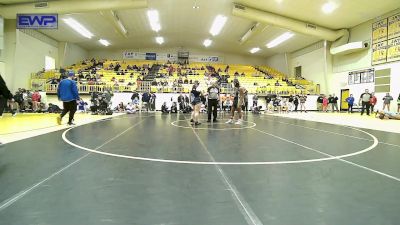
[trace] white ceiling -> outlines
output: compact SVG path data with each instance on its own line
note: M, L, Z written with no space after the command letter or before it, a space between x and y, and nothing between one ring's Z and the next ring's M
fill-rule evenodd
M121 36L117 31L112 22L99 12L86 13L70 15L61 15L60 18L73 17L91 31L96 36L90 40L82 37L62 22L59 23L59 30L44 30L43 33L59 41L64 41L76 43L86 49L90 50L107 48L100 45L96 40L101 38L109 40L112 44L107 49L131 49L160 47L154 39L157 35L165 37L165 42L161 47L163 48L182 47L187 48L206 49L202 44L204 39L211 38L213 43L208 50L239 54L247 54L252 47L260 47L261 51L255 55L266 57L278 53L295 51L318 41L318 38L297 34L289 41L273 49L267 49L264 44L286 31L277 27L269 26L261 33L253 37L245 45L240 45L238 39L256 22L232 16L233 1L241 4L293 18L302 20L332 29L349 28L393 10L400 7L400 0L330 0L338 4L339 8L330 15L326 15L321 12L321 7L327 0L215 0L148 0L148 8L155 9L159 11L162 30L158 34L150 29L146 14L147 9L130 9L116 11L119 17L129 32L128 38ZM214 18L219 14L227 16L228 20L220 35L213 37L208 33ZM0 0L0 4L5 4L27 2L26 0ZM200 8L195 10L191 7L196 3Z

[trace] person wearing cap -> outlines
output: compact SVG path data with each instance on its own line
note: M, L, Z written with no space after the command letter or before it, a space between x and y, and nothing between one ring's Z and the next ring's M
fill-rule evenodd
M242 113L241 108L244 103L245 88L241 87L239 82L238 79L234 79L233 83L234 85L234 91L233 95L234 99L233 100L233 104L231 108L231 118L225 123L230 124L234 123L234 119L235 111L239 112L238 113L238 119L236 123L234 124L239 125L243 124L242 123Z
M208 114L208 118L207 122L211 122L211 114L213 114L213 122L217 122L217 111L219 98L220 90L216 82L215 82L208 88L207 93L208 91L208 111L207 109Z
M74 75L73 73L69 73L67 78L62 80L59 84L57 92L58 98L59 100L63 102L63 110L60 116L57 117L57 125L61 125L62 119L69 111L69 116L68 125L74 125L73 120L74 122L74 115L77 110L77 100L79 100L79 95L76 83L73 79Z

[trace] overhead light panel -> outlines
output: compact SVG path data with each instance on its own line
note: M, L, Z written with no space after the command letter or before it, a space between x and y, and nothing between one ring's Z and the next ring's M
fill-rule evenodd
M99 41L102 45L106 46L106 47L110 45L109 41L102 39L99 40Z
M126 35L128 32L127 30L120 20L118 20L117 23L122 32Z
M261 50L259 49L261 48L255 47L257 48L252 48L250 51L250 53L254 54L255 53Z
M83 36L89 39L91 39L94 35L89 31L82 25L74 19L72 18L67 18L62 20L64 21L64 22L77 32Z
M227 18L226 16L218 15L214 20L214 21L211 28L209 32L214 36L218 35L221 31L227 20Z
M147 13L148 18L150 23L151 29L157 32L161 30L161 27L159 19L159 14L157 10L148 10Z
M294 33L289 32L285 32L285 33L276 38L270 42L266 45L268 49L269 48L273 48L277 46L286 41L294 36Z
M204 40L203 44L205 47L209 47L211 45L212 41L213 40L207 39L205 40Z
M329 14L333 12L337 7L337 4L333 2L329 2L325 3L322 7L322 11L326 14Z
M164 43L164 38L162 37L156 37L156 42L161 45L162 44Z

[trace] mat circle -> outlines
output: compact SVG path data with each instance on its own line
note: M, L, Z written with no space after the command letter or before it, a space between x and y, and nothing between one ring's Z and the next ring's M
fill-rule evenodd
M379 142L377 138L373 135L363 130L352 127L347 127L349 128L366 134L372 138L373 144L366 148L356 152L337 156L328 157L312 159L301 160L281 161L265 161L243 162L228 162L220 161L216 162L206 161L191 161L177 160L165 159L142 157L132 156L128 155L116 154L103 151L100 151L81 146L72 142L66 137L67 133L74 129L78 128L80 126L76 126L68 129L62 133L62 137L65 142L70 145L85 151L102 155L128 159L138 160L145 161L167 163L182 164L205 165L270 165L293 164L306 163L327 161L332 160L336 160L358 155L365 153L372 150L377 146Z
M203 123L202 124L198 126L194 126L190 124L188 120L177 120L172 122L171 121L171 125L176 127L186 129L205 130L214 130L221 131L232 130L236 130L247 129L252 128L256 126L256 123L252 122L244 121L242 121L242 125L228 124L225 123L225 122L209 123L205 120L200 120L199 122ZM209 127L206 125L213 125L215 124L223 124L227 126L226 128L219 128ZM185 126L178 125L179 122L185 122Z

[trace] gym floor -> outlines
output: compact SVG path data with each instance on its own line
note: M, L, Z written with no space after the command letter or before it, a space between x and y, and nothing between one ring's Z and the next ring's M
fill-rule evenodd
M206 116L202 114L203 124L194 128L189 123L189 114L164 115L157 113L130 115L124 115L7 144L0 149L0 224L11 225L37 224L66 225L77 224L92 225L99 224L176 225L234 225L238 224L299 225L357 225L398 225L400 220L400 134L265 115L247 115L243 125L228 125L223 123L228 119L227 115L220 115L219 122L210 124L205 122Z

